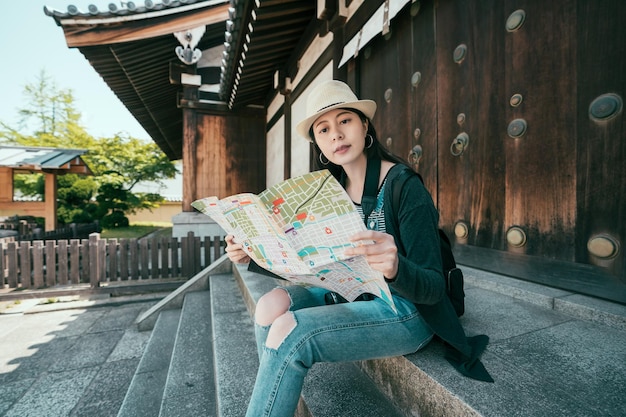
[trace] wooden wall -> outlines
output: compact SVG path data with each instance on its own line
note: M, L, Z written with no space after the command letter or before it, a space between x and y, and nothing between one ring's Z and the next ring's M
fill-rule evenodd
M193 198L189 202L199 198L216 195L222 198L237 193L246 191L258 193L265 188L265 118L264 113L239 115L210 115L197 113L197 122L195 152L195 169L190 179L195 187Z
M608 120L593 120L589 115L591 102L605 94L614 94L622 101L626 96L626 7L618 0L599 2L564 0L550 2L531 0L424 0L418 8L410 4L392 22L390 35L375 38L349 67L348 78L362 97L376 100L379 106L374 122L381 140L403 158L418 144L424 152L418 167L440 211L441 226L456 240L458 252L464 263L530 279L539 271L548 271L547 284L626 301L626 121L623 110ZM616 256L600 259L589 253L588 242L596 235L608 236L618 247ZM452 155L452 141L463 132L470 140L462 155ZM516 229L525 235L525 244L515 245ZM522 24L516 29L512 24L522 15ZM512 137L523 125L526 131L518 137ZM465 237L459 233L464 226L467 230Z

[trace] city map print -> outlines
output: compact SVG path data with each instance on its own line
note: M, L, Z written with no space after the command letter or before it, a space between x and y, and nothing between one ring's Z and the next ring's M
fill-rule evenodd
M193 207L208 215L227 232L235 236L237 242L241 242L250 257L260 266L294 283L322 287L338 293L351 302L363 293L371 293L383 299L395 310L388 286L381 273L373 270L361 256L349 258L344 255L345 249L358 244L367 244L371 242L350 242L349 237L358 231L366 229L349 196L327 169L286 180L267 189L258 195L250 193L239 194L221 199L214 197L203 198L192 203Z

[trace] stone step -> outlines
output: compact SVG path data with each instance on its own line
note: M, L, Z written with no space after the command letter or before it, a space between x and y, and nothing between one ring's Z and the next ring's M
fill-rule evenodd
M215 376L217 392L218 417L230 417L245 416L248 401L251 395L258 367L258 357L255 340L253 323L232 274L210 276L212 316L214 340L215 370Z
M173 352L162 400L159 417L177 417L208 416L215 415L216 406L213 353L213 342L211 312L211 300L209 291L199 291L186 294L182 309Z
M180 315L180 310L165 310L159 315L149 340L118 414L118 417L135 417L158 416L171 359L175 338L179 323Z

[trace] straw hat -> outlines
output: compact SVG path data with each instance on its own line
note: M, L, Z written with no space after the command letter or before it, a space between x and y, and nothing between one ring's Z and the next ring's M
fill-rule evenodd
M296 125L296 130L301 136L311 141L313 140L309 136L309 131L315 120L328 111L339 108L346 108L355 109L360 111L371 120L375 113L377 105L373 100L359 100L347 84L336 80L331 80L322 83L313 89L307 98L306 117Z

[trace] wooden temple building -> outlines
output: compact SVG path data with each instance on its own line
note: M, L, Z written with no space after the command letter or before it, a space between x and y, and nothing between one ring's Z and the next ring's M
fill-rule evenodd
M209 195L225 196L242 191L259 192L269 185L311 170L311 145L294 131L304 112L306 95L317 83L334 78L348 82L361 98L375 99L379 106L373 122L386 147L410 161L421 174L440 212L440 225L454 240L459 263L626 304L626 122L623 107L626 88L626 10L621 1L455 0L229 0L140 0L81 10L71 5L65 10L44 10L64 32L68 47L77 48L168 157L183 162L183 212L174 219L177 230L203 230L203 215L194 212L190 202Z

